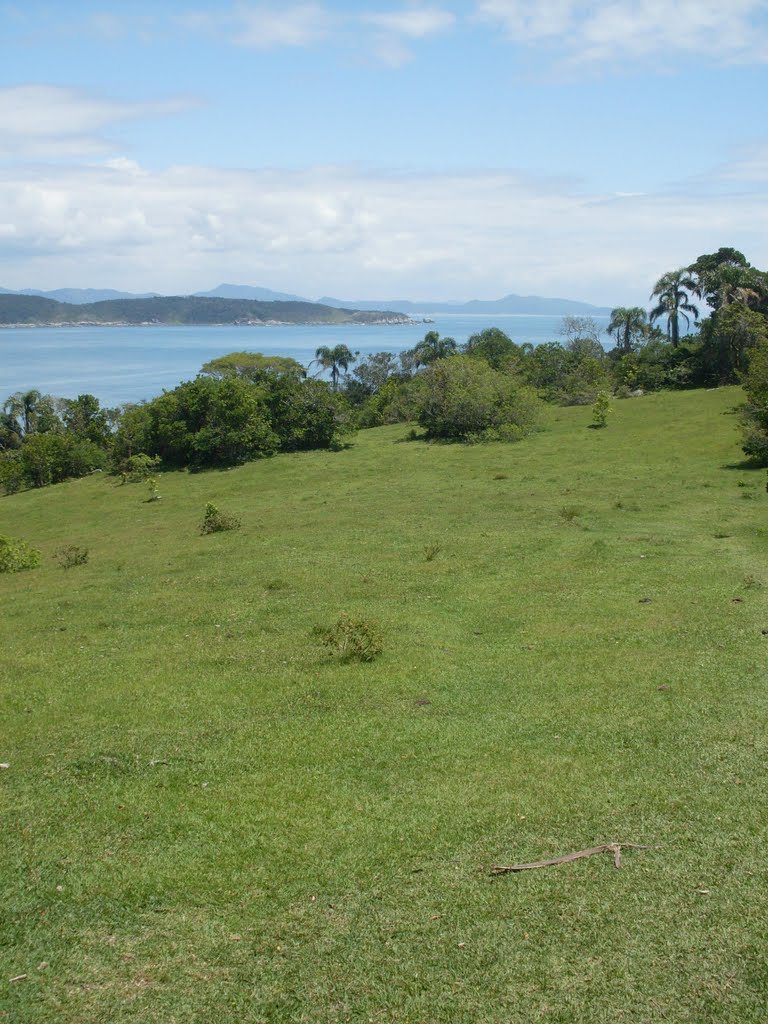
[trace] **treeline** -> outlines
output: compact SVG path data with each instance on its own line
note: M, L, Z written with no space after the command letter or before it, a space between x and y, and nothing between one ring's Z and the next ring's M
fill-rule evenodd
M412 350L395 355L383 351L365 359L341 378L340 389L356 409L356 420L362 427L418 418L420 376L428 367L463 356L481 359L495 370L534 390L544 400L560 404L591 404L602 391L621 397L654 390L712 387L743 382L750 402L744 413L750 435L748 454L768 460L768 438L762 451L760 439L768 433L768 323L768 274L751 266L743 254L732 248L720 248L716 253L704 254L688 266L661 275L652 292L650 313L640 307L614 308L607 330L614 347L603 346L603 330L591 317L565 316L559 340L537 345L517 344L496 327L474 334L463 346L432 331Z
M126 405L118 409L102 409L94 395L82 395L75 399L54 399L35 390L14 394L5 402L0 423L0 485L7 494L26 487L39 487L102 469L123 473L137 454L155 458L167 468L201 468L235 465L280 452L335 447L350 427L345 401L326 382L307 378L303 367L293 360L245 354L246 364L232 370L227 357L206 365L195 380L183 383L149 402Z
M85 304L69 304L37 296L0 294L0 324L40 324L61 325L83 323L115 323L133 325L152 323L168 325L198 325L281 322L295 324L366 324L384 320L407 323L408 318L400 313L381 311L362 311L338 308L315 303L296 301L265 301L194 296L154 297L139 299L114 299Z
M746 453L768 465L768 275L751 266L735 249L721 249L659 278L652 295L653 308L625 307L614 308L607 331L615 344L607 351L602 342L602 330L590 317L564 317L560 339L542 345L517 344L497 327L478 332L463 345L432 330L412 349L397 355L381 351L360 361L345 345L319 347L308 370L292 359L240 352L205 363L197 377L145 403L104 410L91 394L61 400L32 391L9 396L0 419L0 487L6 492L53 483L100 469L128 472L139 457L170 468L232 466L280 452L339 447L350 430L409 420L420 425L426 438L464 441L517 440L538 426L544 403L582 404L666 388L712 387L742 381L748 400L742 411Z

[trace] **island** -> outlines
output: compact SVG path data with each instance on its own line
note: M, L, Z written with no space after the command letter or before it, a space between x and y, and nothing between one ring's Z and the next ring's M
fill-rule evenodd
M83 304L71 304L42 297L22 294L0 294L0 327L119 326L178 325L191 326L235 325L246 326L344 324L369 325L384 324L390 325L411 324L415 322L409 315L395 311L340 308L304 301L269 301L193 296L175 296L109 300Z

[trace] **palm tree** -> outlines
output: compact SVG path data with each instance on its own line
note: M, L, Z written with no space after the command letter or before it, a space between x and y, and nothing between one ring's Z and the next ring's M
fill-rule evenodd
M657 282L649 298L658 298L658 303L650 312L650 323L663 317L667 317L667 331L673 347L677 347L679 343L679 320L681 316L686 321L686 327L690 325L689 313L698 318L699 311L689 300L689 292L695 292L697 284L687 267L665 273Z
M715 269L706 279L706 283L712 294L710 304L716 309L736 303L747 305L758 302L761 298L765 291L765 283L760 274L749 267L734 266L722 264Z
M455 354L458 346L455 340L449 336L441 338L438 331L429 331L421 341L413 349L416 366L427 366L439 359L443 359Z
M20 433L25 436L34 430L37 409L42 397L41 393L34 388L26 392L16 392L7 399L3 406L3 412L17 421Z
M612 310L610 322L607 328L607 332L616 337L616 346L619 351L625 354L631 353L639 344L647 330L647 313L640 307L618 307Z
M317 348L315 358L312 362L316 362L321 368L320 372L330 370L333 390L337 392L340 370L347 371L350 363L354 362L356 358L346 345L340 344L331 349L327 345Z

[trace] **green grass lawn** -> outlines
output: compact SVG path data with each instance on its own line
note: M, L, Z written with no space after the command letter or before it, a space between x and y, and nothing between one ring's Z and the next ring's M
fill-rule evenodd
M0 530L41 547L42 567L0 579L3 604L0 786L3 804L0 1019L19 1024L287 1022L294 1024L511 1024L515 1022L760 1022L768 1005L767 947L768 583L765 472L740 468L735 389L658 395L617 403L606 430L589 430L590 409L552 409L548 429L517 445L454 446L407 442L403 426L362 432L346 451L282 456L227 472L164 475L160 502L146 503L146 488L99 476L0 499ZM384 653L371 664L341 664L326 655L312 628L331 625L343 611L380 623ZM649 845L626 853L618 872L609 855L522 874L490 877L489 865L543 859L612 840ZM242 518L241 531L201 536L197 529L207 500ZM53 555L69 543L89 548L88 564L64 570Z

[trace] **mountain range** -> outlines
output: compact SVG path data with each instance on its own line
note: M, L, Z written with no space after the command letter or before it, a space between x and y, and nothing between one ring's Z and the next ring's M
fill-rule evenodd
M316 300L310 300L294 294L279 292L257 286L222 284L208 291L192 293L194 298L217 298L266 302L314 302L339 309L369 311L385 310L411 315L430 313L484 314L573 315L610 315L611 309L576 300L528 295L509 294L497 300L473 300L464 302L393 300L343 300L326 296ZM160 293L131 293L108 289L84 289L68 288L45 291L34 289L15 290L0 288L0 294L22 294L50 299L63 303L82 305L109 300L158 298Z

